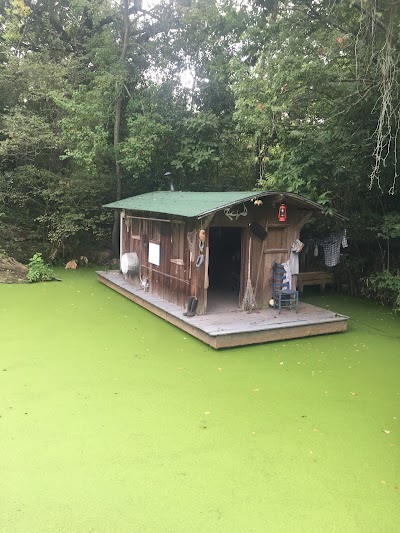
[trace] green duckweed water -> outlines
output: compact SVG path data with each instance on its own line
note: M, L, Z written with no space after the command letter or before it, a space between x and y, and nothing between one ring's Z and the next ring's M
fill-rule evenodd
M400 519L400 317L371 303L339 296L310 296L308 301L351 316L348 333L248 347L217 352L156 317L96 281L93 270L59 271L63 283L0 286L0 533L273 532L398 532Z

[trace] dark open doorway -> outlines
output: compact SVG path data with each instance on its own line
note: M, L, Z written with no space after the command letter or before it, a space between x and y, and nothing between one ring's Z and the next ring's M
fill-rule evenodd
M207 302L207 313L214 312L232 310L237 310L239 306L240 282L241 254L241 248L242 228L215 227L209 229L209 284Z

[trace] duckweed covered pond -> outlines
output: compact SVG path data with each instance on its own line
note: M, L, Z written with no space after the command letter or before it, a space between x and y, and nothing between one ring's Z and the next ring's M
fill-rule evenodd
M400 317L371 303L339 296L311 296L306 300L351 316L347 333L216 352L97 282L93 270L58 271L63 283L0 286L0 529L2 533L247 532L397 532L400 518Z

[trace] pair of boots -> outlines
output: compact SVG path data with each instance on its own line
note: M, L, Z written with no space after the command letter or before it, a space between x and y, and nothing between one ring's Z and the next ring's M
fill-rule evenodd
M186 311L182 314L185 316L190 317L195 316L198 303L198 299L195 297L192 296L188 298Z

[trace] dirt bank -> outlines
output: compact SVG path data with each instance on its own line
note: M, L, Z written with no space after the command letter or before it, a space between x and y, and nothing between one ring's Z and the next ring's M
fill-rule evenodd
M28 271L27 267L10 257L0 258L0 283L27 283L26 275Z

